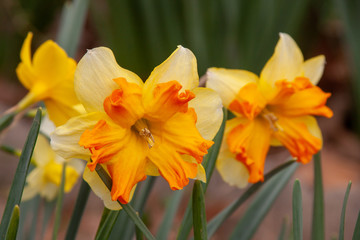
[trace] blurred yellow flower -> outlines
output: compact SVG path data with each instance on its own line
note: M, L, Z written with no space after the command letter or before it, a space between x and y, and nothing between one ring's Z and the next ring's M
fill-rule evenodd
M32 163L36 166L28 175L26 180L27 184L24 189L22 200L23 201L29 200L38 194L48 201L52 201L56 197L58 193L62 175L64 159L57 155L55 153L51 148L48 140L43 135L39 135L34 151ZM65 183L64 190L66 193L71 191L83 169L84 165L80 159L72 159L67 162L65 177Z
M281 33L274 53L263 69L259 77L252 73L244 70L235 70L216 68L209 68L207 74L207 87L216 90L222 98L224 106L237 116L226 123L225 137L223 147L217 163L217 168L225 181L239 187L244 187L248 181L253 183L263 181L264 163L270 145L277 146L284 145L299 162L305 163L309 162L314 154L322 148L322 136L316 120L312 115L332 117L333 113L325 104L331 94L323 92L319 87L315 86L321 78L324 68L325 58L321 55L304 61L301 51L293 39L289 35Z
M145 83L134 73L120 67L117 63L111 50L103 47L98 48L88 51L79 63L75 73L75 92L88 113L71 119L64 125L57 128L51 137L53 149L65 158L74 157L90 160L84 173L84 178L96 193L104 200L105 206L111 209L120 209L116 199L125 204L130 201L132 191L138 182L145 180L147 175L156 176L160 175L167 180L171 189L176 190L181 189L188 184L190 178L196 178L205 181L205 172L201 164L203 157L212 144L212 140L221 125L222 117L222 106L220 97L212 90L198 87L199 81L197 70L196 58L190 50L179 46L167 60L155 68ZM102 164L113 180L111 194L105 187L94 170L97 164Z
M74 74L76 66L76 62L72 58L68 57L65 51L54 42L49 40L42 44L35 52L32 60L31 57L31 47L32 33L28 33L21 50L20 55L21 61L16 70L17 75L20 81L29 92L18 105L18 110L22 110L30 105L42 100L45 104L50 118L57 126L64 124L69 118L77 115L81 112L82 107L74 92Z

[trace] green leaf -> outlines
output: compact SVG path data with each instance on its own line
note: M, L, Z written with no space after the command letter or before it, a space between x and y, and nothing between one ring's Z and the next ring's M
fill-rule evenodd
M66 173L66 162L64 162L63 165L62 172L61 183L59 187L59 191L56 204L55 220L54 225L52 239L55 240L59 237L57 235L61 223L61 219L63 202L64 193L64 189L66 178L65 179Z
M357 220L354 231L352 240L356 240L360 239L360 211L359 211Z
M204 158L203 164L205 169L207 180L206 184L204 184L204 193L206 193L207 187L210 181L215 165L216 160L220 149L224 132L226 120L227 120L227 110L223 108L223 120L222 125L221 125L219 130L214 139L214 145L209 149L208 153ZM190 199L185 212L177 237L178 240L185 240L187 239L190 232L193 224L192 219L192 200Z
M294 183L293 190L293 199L292 203L293 213L293 226L294 236L294 240L302 240L303 238L303 229L302 210L302 196L300 182L297 178Z
M123 209L128 215L138 228L142 231L144 235L147 239L151 240L155 239L154 237L143 222L139 216L133 208L128 204L122 204L122 203L118 201L120 205L121 205ZM112 184L112 179L102 167L100 164L97 164L96 169L96 171L103 182L107 187L111 192Z
M12 213L8 229L7 228L6 240L15 240L16 238L17 233L19 224L19 220L20 210L19 205L15 205L15 206Z
M4 239L9 223L12 212L15 206L20 204L27 173L32 155L33 151L37 138L41 121L41 109L39 108L33 122L26 141L18 164L14 178L3 214L0 226L0 239Z
M270 172L264 176L264 182L259 182L250 186L241 196L230 205L223 210L218 214L209 222L207 230L209 239L212 236L225 220L234 212L249 198L262 186L266 183L274 176L278 173L282 171L292 165L296 165L296 161L292 160L285 163L274 169Z
M165 214L158 230L157 235L157 239L161 240L165 240L168 239L168 235L171 229L172 224L177 211L181 201L184 192L183 190L179 190L174 192L168 202L167 206L165 210Z
M324 240L325 238L324 215L324 201L323 190L321 160L321 155L319 151L314 157L314 197L313 208L312 231L312 239L315 240Z
M11 124L16 114L16 112L12 112L7 114L6 114L0 118L0 133Z
M232 240L240 240L251 239L251 238L269 210L275 200L282 190L286 185L298 166L298 164L293 164L288 167L266 182L261 190L248 208L244 215L239 222L236 227L230 238Z
M204 193L203 191L201 182L197 179L194 184L193 192L192 196L193 204L193 220L194 234L194 238L198 240L207 240L206 219L205 202L204 197Z
M344 240L344 234L345 216L346 208L349 195L352 183L353 182L349 181L345 195L342 209L340 221L340 226L339 235L338 239L340 240Z
M39 239L43 239L45 232L47 229L51 218L55 210L56 206L57 199L55 199L51 201L50 202L45 200L44 212L43 221L41 229L41 238Z
M31 240L36 239L36 232L39 216L39 211L41 199L40 195L37 195L34 199L34 204L31 209L33 216L30 228L30 233L28 234L29 238L27 239ZM22 208L22 205L21 206Z
M86 181L85 182L83 178L81 184L80 188L72 216L68 227L65 239L70 240L75 239L80 222L90 193L90 188Z
M97 240L108 239L109 236L118 216L120 211L113 211L106 208L104 208L103 214L101 219L97 233L95 239Z
M70 57L74 57L76 52L77 47L80 39L89 3L89 0L75 0L73 1L66 1L62 13L60 27L58 34L57 39L58 44L65 50Z

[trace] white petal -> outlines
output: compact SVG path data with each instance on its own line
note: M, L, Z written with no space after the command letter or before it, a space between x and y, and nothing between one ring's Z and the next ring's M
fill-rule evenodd
M104 47L100 47L89 50L80 61L75 72L75 78L74 87L78 98L88 112L99 111L97 112L103 111L103 103L106 97L110 95L114 89L118 88L118 85L112 79L123 77L129 82L135 83L142 86L143 82L136 74L119 66L111 50Z
M199 85L199 79L197 69L197 64L196 59L193 53L188 49L178 45L178 48L162 63L154 69L149 77L146 81L144 87L146 92L151 90L156 84L176 80L182 85L182 89L187 89L191 90Z
M22 196L21 201L27 201L31 199L37 195L39 193L36 190L36 188L32 186L28 185L27 184L24 188Z
M96 195L104 201L104 204L106 208L113 210L118 210L123 209L117 201L112 201L110 192L99 176L96 171L91 172L86 166L83 176L84 179L89 185Z
M310 79L311 82L315 85L317 85L321 78L323 74L325 63L325 59L324 55L319 55L319 56L311 58L304 62L304 76Z
M207 140L211 140L214 138L220 127L223 119L222 102L220 97L214 90L206 88L195 88L191 91L197 96L189 102L189 107L194 108L197 115L197 119L196 126L200 133L203 138Z
M272 85L278 80L284 80L292 81L298 76L303 76L303 56L301 51L296 43L288 34L284 33L280 33L280 39L277 44L273 55L266 64L261 73L260 78L260 82L265 82L268 84Z
M225 107L228 108L229 104L233 101L238 93L242 87L249 83L258 81L258 77L254 74L248 71L242 70L231 69L217 68L209 68L206 73L207 79L206 86L216 91L220 96L222 100Z
M47 138L40 134L39 133L38 137L34 150L33 156L34 160L38 166L45 166L47 163L55 158L55 154L53 150L51 149L50 144Z
M85 160L89 160L91 154L89 150L82 147L78 144L81 136L85 130L90 129L101 119L107 118L106 113L91 113L72 118L65 124L57 128L51 135L51 145L55 152L62 157L66 159L77 158Z
M58 193L59 187L55 184L51 183L47 183L44 187L40 193L40 195L46 199L48 201L53 201L57 195Z

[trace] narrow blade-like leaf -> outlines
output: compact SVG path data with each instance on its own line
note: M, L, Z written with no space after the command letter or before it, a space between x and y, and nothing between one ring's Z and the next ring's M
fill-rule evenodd
M66 162L63 163L62 173L61 182L57 199L56 206L55 219L53 231L52 239L55 240L58 238L57 234L61 223L61 219L63 203L64 193L64 189L66 178L65 179L66 167Z
M80 188L72 216L68 227L65 239L70 240L75 239L80 222L90 193L90 188L86 181L82 179L81 185Z
M349 195L352 183L351 180L348 184L344 199L341 215L340 224L339 236L338 239L340 240L344 240L344 236L345 218L346 208Z
M293 188L293 198L292 202L293 218L293 224L294 240L302 240L303 238L303 231L302 212L302 196L300 182L299 180L295 180Z
M6 236L6 240L15 240L16 238L17 233L19 224L19 220L20 210L19 205L15 205L14 209L13 210L9 225Z
M41 109L38 110L34 119L22 152L16 171L4 211L1 222L0 227L0 239L4 239L14 207L20 204L27 173L32 155L33 151L37 138L41 121Z
M282 171L271 179L266 183L253 201L235 228L235 229L230 238L232 240L247 240L251 238L269 210L275 200L282 190L286 185L298 166L297 164L293 164L287 168Z
M0 133L11 124L16 114L15 112L10 112L12 113L9 113L5 115L0 118Z
M223 210L212 219L208 225L208 237L211 237L226 219L231 216L231 214L237 210L240 206L262 186L274 176L281 171L290 166L296 163L292 160L281 165L264 176L264 182L259 182L250 186L241 196L230 205Z
M354 231L353 235L352 240L356 240L360 239L360 211L359 211L357 220Z
M104 208L103 216L102 216L97 233L95 239L97 240L108 239L109 236L118 216L120 211L112 211L106 208Z
M325 239L324 230L325 232L324 221L324 204L323 187L322 178L321 161L321 157L320 152L315 155L314 156L314 197L313 208L312 231L312 239L315 240L323 240Z

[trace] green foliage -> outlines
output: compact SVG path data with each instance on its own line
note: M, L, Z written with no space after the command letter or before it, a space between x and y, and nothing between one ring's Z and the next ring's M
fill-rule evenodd
M302 196L300 184L300 182L298 179L294 182L293 191L293 199L292 203L293 211L293 224L294 240L302 240L303 238L303 228L302 209Z
M192 197L193 203L193 208L192 206L193 214L193 222L194 234L194 238L198 240L207 240L206 218L205 202L204 198L204 194L201 182L197 179L194 184Z
M324 221L324 205L323 186L322 182L321 161L321 154L320 152L315 155L313 160L314 162L314 197L313 208L312 231L312 239L315 240L324 240L325 238L325 233L324 235L325 230Z
M41 109L38 109L37 113L35 117L24 146L14 178L3 214L0 226L0 238L4 240L7 229L9 225L11 216L15 205L19 205L21 200L22 195L28 169L39 131L41 120Z
M7 230L6 236L6 240L15 240L16 238L17 233L19 224L20 209L18 205L15 205L15 206L12 213L8 229Z
M344 199L343 204L341 215L340 222L339 236L338 239L340 240L344 240L345 226L345 216L347 203L351 187L352 183L351 181L350 181L347 187Z

